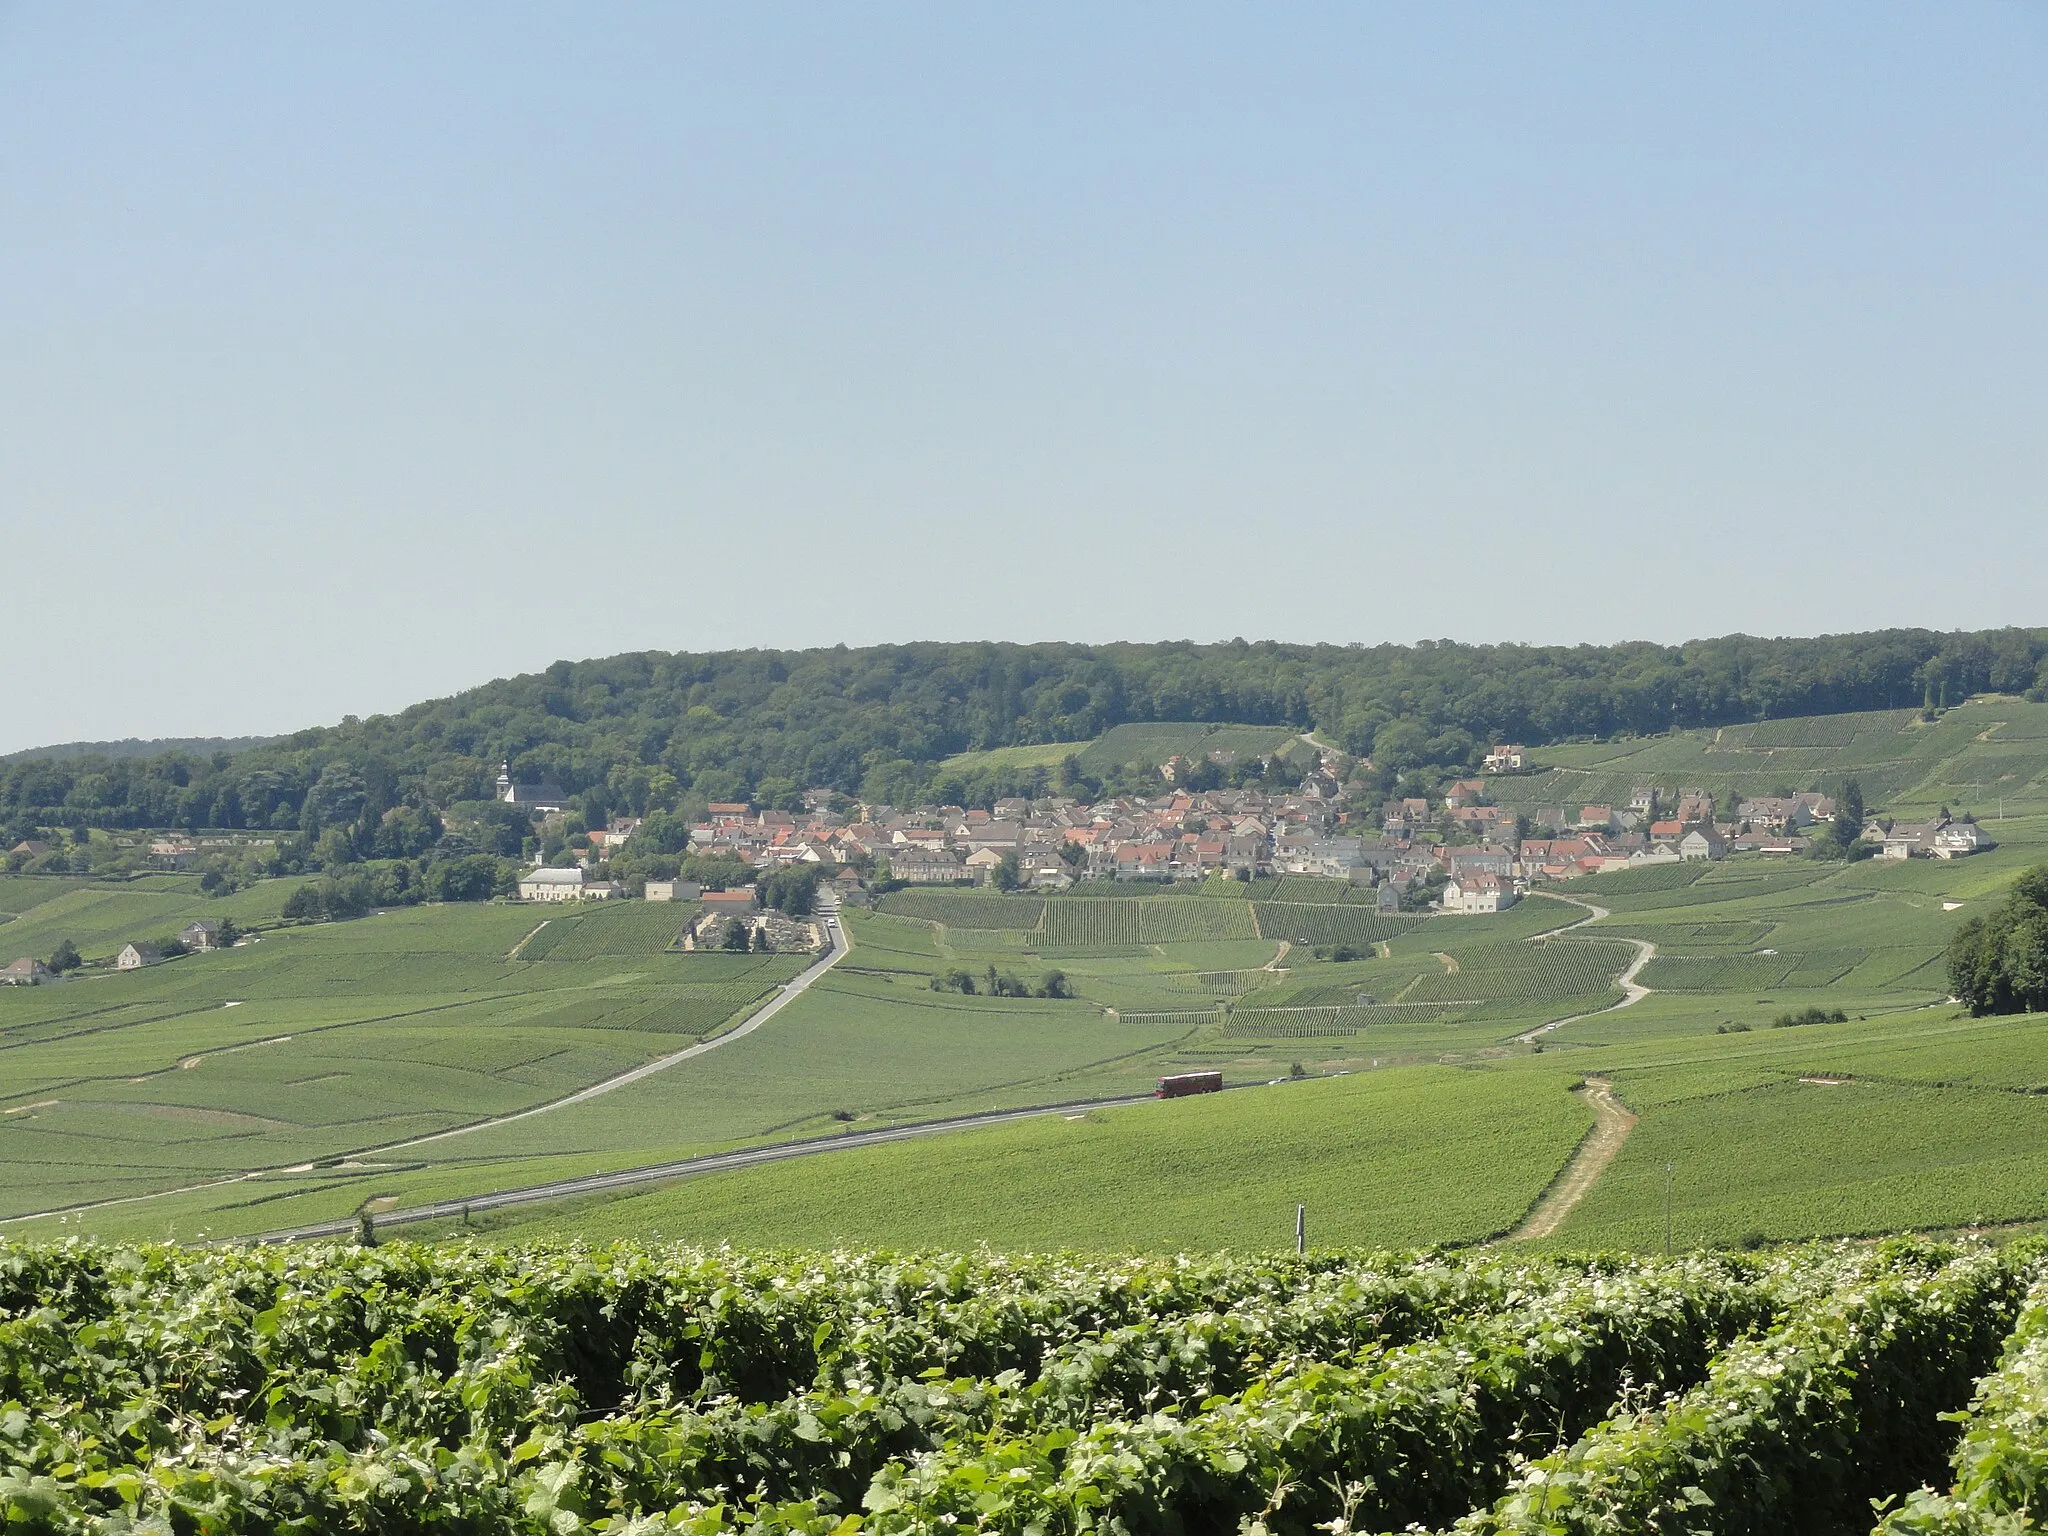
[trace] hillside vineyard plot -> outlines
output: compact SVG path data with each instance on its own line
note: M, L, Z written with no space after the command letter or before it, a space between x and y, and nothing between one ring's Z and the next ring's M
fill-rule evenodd
M0 1515L9 1531L753 1533L1185 1531L1733 1532L1868 1532L1873 1501L1911 1497L1887 1530L2015 1530L2048 1465L2040 1424L2045 1303L2034 1253L1895 1242L1874 1248L1651 1260L1360 1256L1118 1260L711 1253L680 1248L127 1250L77 1244L0 1251Z

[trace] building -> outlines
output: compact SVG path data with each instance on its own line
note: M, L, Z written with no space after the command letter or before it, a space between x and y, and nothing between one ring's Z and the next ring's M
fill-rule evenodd
M1936 858L1953 859L1983 851L1995 845L1975 823L1951 822L1936 828L1931 841L1930 853Z
M599 899L612 893L611 882L593 882L588 879L587 872L579 866L568 868L538 868L528 871L517 883L521 900L545 902L573 901L596 895ZM604 887L602 895L598 894L598 887Z
M138 969L158 963L163 956L153 946L130 943L123 947L116 958L117 969L127 971Z
M672 902L696 902L702 895L701 883L676 878L675 880L648 880L645 885L645 899L649 901Z
M702 893L701 900L706 915L749 915L759 910L758 894L754 887L748 886L733 890Z
M1491 874L1473 873L1455 877L1446 883L1442 898L1443 912L1472 915L1498 912L1514 904L1517 898L1512 882Z
M30 957L21 957L0 969L0 985L20 986L25 985L39 985L55 980L55 974L41 960Z
M1515 744L1497 744L1486 756L1483 763L1484 771L1493 773L1520 772L1526 767L1526 748Z
M968 879L968 874L958 858L947 849L898 846L888 850L886 858L888 875L907 884L920 885L952 884Z
M501 801L533 812L552 813L565 809L569 799L560 786L549 781L538 783L516 783L511 779L508 761L501 764L501 771L496 780L496 798Z
M1726 855L1726 844L1710 824L1701 824L1687 831L1677 844L1678 852L1682 860L1718 860Z
M189 951L206 952L220 947L220 923L210 919L200 919L188 924L180 933L179 940Z

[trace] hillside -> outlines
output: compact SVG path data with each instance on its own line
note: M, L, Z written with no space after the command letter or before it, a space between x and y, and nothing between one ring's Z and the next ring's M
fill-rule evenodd
M146 758L35 759L0 764L0 825L315 829L405 806L441 808L486 798L501 761L580 797L587 815L742 797L778 805L815 786L903 805L933 789L940 764L963 753L1095 741L1116 727L1150 722L1239 723L1286 734L1307 729L1390 772L1470 769L1492 739L1546 743L1817 714L1944 704L1987 690L2041 695L2048 631L2001 630L1966 636L1904 630L1795 640L1733 636L1672 646L1410 646L933 644L792 652L642 653L554 666L385 716L308 730L222 759L177 751ZM970 798L1013 792L1019 766L996 758L950 776Z
M1241 1088L1212 1103L1068 1110L1030 1123L691 1179L613 1202L529 1206L491 1219L509 1233L634 1232L813 1243L1208 1246L1276 1241L1295 1199L1308 1199L1324 1239L1352 1243L1471 1241L1509 1228L1569 1162L1588 1121L1573 1084L1601 1074L1639 1120L1616 1159L1563 1221L1556 1241L1658 1245L1667 1161L1679 1237L1705 1243L2048 1218L2036 1157L2048 1068L2030 1020L1968 1020L1947 1004L1941 951L1953 929L2048 854L2048 814L1997 823L1999 848L1968 861L1838 864L1750 857L1593 877L1490 917L1383 916L1341 884L1304 878L1205 889L1044 897L911 889L845 917L854 951L762 1029L598 1098L422 1144L417 1137L539 1106L714 1033L781 977L713 974L728 957L667 953L679 916L640 902L548 917L501 905L429 907L279 932L229 954L0 996L0 1218L65 1205L65 1219L0 1227L147 1236L268 1231L510 1189L805 1138L909 1126L1002 1109L1144 1096L1162 1073L1211 1068ZM1038 982L1056 969L1071 999L933 990L948 974ZM14 881L55 891L21 918L91 893L74 882ZM1655 948L1635 974L1649 995L1623 1008L1617 977ZM1782 1030L1776 1020L1816 1007L1846 1020ZM259 912L271 885L232 898Z
M1928 721L1915 709L1794 718L1598 743L1547 746L1535 755L1538 772L1493 777L1488 784L1495 799L1518 807L1571 803L1625 804L1636 786L1700 787L1717 797L1817 788L1832 791L1854 776L1870 805L1901 813L1931 811L1944 804L1991 819L2000 811L2048 805L2048 705L2005 696L1964 702Z

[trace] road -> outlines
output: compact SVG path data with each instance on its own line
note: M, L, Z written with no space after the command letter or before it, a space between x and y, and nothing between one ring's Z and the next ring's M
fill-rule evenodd
M1638 1118L1614 1097L1610 1080L1589 1076L1580 1089L1594 1115L1595 1124L1569 1162L1520 1224L1507 1236L1511 1242L1551 1236L1615 1158Z
M403 1142L366 1150L361 1156L408 1149L515 1122L583 1103L725 1046L763 1026L851 951L851 946L837 917L837 907L820 902L819 913L829 942L827 951L820 959L782 987L780 992L738 1027L563 1097L533 1108Z
M780 992L737 1028L560 1098L513 1114L483 1120L423 1137L356 1149L346 1154L350 1162L411 1148L549 1113L596 1098L728 1044L760 1028L851 951L850 941L837 917L837 905L829 897L818 905L829 942L827 952L797 977L782 986ZM0 1221L0 1226L116 1206L133 1205L276 1175L312 1172L314 1164L258 1168L196 1183L127 1196L26 1213Z
M997 1111L763 1146L478 1195L376 1214L376 1228L427 1221L455 1219L472 1214L586 1194L608 1192L699 1174L746 1168L778 1161L1059 1114L1077 1114L1092 1110L1157 1102L1147 1095ZM262 1234L232 1241L279 1242L348 1235L358 1229L353 1217Z
M1568 1024L1631 1006L1654 993L1651 989L1639 984L1636 978L1657 953L1655 944L1647 940L1628 939L1636 948L1635 958L1616 978L1624 993L1624 998L1608 1007L1555 1020L1514 1037L1517 1043L1532 1043L1547 1033L1555 1031ZM1536 938L1543 939L1569 932L1608 917L1610 910L1589 901L1547 889L1543 894L1582 908L1588 913L1587 917Z

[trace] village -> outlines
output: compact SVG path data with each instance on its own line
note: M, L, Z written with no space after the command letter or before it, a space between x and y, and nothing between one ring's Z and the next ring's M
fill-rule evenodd
M1170 882L1310 875L1374 889L1380 909L1476 915L1502 911L1537 886L1618 870L1752 854L1790 856L1809 850L1811 829L1834 822L1835 801L1819 792L1734 799L1719 808L1705 789L1640 786L1624 805L1537 806L1520 812L1496 803L1489 784L1529 769L1526 749L1504 743L1486 756L1487 776L1453 780L1435 797L1406 797L1373 804L1365 780L1349 776L1368 766L1331 752L1290 791L1175 788L1196 764L1176 756L1161 766L1162 794L1084 801L1060 795L998 799L988 808L845 803L826 789L806 793L802 812L716 802L690 828L690 854L730 857L755 870L814 865L849 902L894 886L986 885L1006 890L1057 891L1082 881ZM588 848L562 867L535 868L519 881L521 898L539 901L606 899L634 893L606 876L610 856L631 841L640 823L626 816L588 834ZM1872 821L1861 833L1879 858L1959 858L1992 845L1975 823L1944 818L1923 825ZM689 880L648 880L646 899L704 901L709 919L749 893L707 893ZM546 814L555 795L507 781L501 792Z

